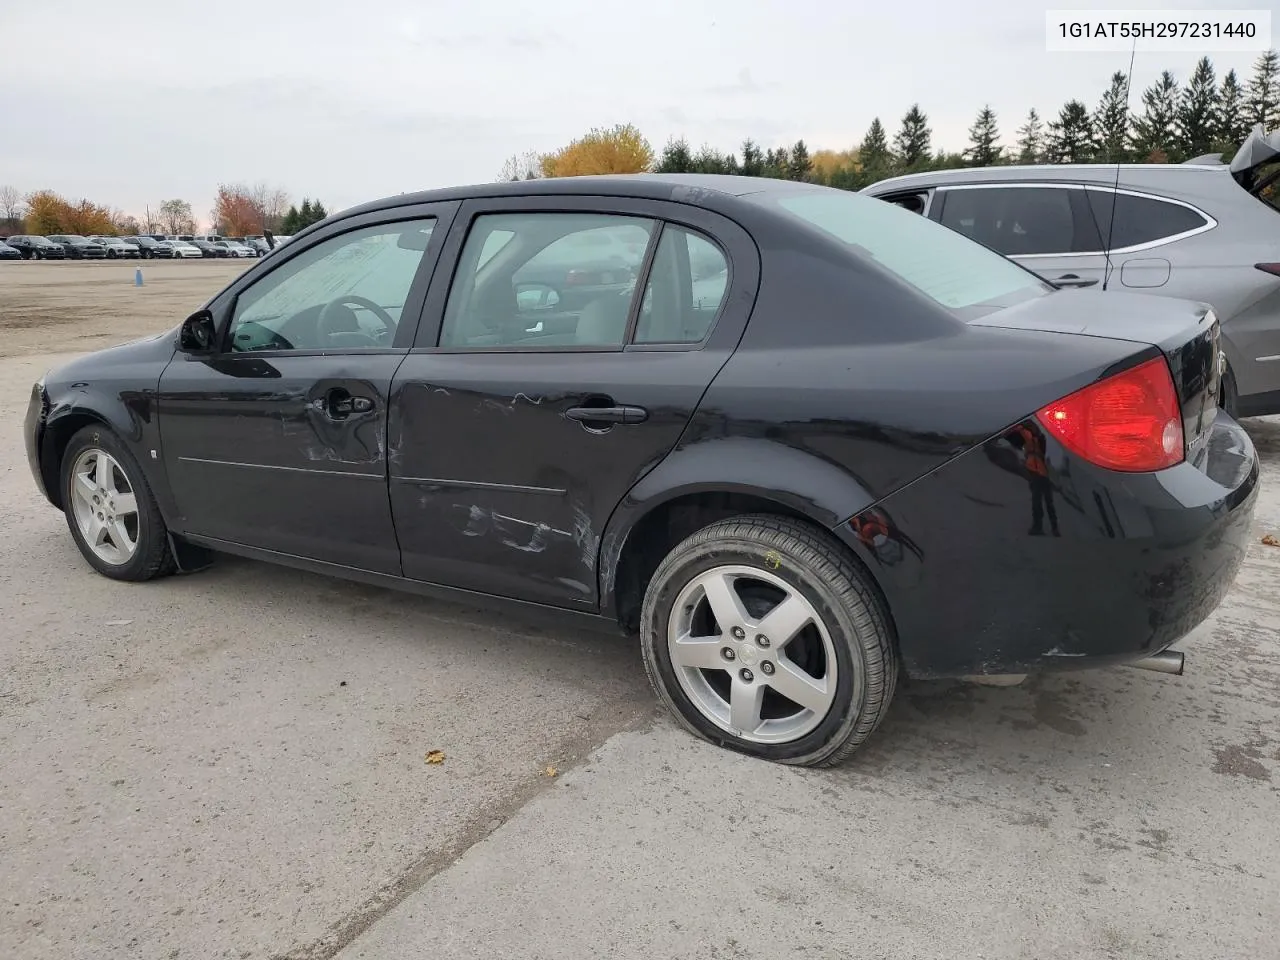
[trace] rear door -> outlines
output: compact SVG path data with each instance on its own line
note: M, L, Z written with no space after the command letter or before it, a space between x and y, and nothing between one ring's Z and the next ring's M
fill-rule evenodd
M433 284L415 346L395 377L389 427L390 492L406 577L574 608L593 609L598 601L597 558L606 521L630 488L674 447L709 384L737 345L754 300L760 268L755 245L740 226L702 209L675 203L612 198L540 197L472 201L463 206L443 253L439 276L452 282Z
M998 184L967 184L940 187L933 202L940 223L1014 260L1060 287L1102 288L1107 278L1107 257L1082 185L1062 183L1002 183Z
M1176 268L1175 244L1212 229L1217 223L1204 212L1185 202L1124 189L1089 187L1086 194L1107 251L1113 275L1113 289L1127 288L1136 292L1179 295L1166 289ZM1193 270L1206 264L1183 263L1185 269Z

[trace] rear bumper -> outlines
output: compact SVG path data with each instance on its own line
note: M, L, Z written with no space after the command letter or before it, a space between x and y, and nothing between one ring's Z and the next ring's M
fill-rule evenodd
M41 460L48 407L47 396L42 385L37 382L32 389L23 429L24 442L28 463L38 490L50 503L54 503L46 484Z
M928 678L1086 668L1144 658L1167 648L1207 618L1227 593L1245 557L1260 471L1255 450L1243 428L1220 412L1198 461L1151 474L1116 474L1077 460L1049 440L1049 478L1034 480L1024 472L1013 447L1001 438L987 441L875 507L882 525L843 523L835 530L863 558L881 586L894 620L907 675Z

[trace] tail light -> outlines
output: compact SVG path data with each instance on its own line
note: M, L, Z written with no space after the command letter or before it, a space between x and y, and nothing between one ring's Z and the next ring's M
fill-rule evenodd
M1150 472L1176 465L1184 459L1184 436L1179 404L1170 370L1164 358L1155 358L1084 388L1038 411L1036 417L1052 435L1070 451L1101 467L1124 472Z

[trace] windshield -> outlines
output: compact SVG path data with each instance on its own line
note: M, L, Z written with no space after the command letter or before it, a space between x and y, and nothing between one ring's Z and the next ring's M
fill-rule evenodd
M757 195L753 199L774 205L846 243L859 255L879 264L944 307L958 311L981 306L1005 306L1053 291L1050 285L1006 258L912 211L879 199L836 190L814 190L801 192Z

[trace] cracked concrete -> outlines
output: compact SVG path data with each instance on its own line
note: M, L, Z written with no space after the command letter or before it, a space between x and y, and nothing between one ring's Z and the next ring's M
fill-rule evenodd
M77 555L60 517L35 494L15 428L0 435L0 610L0 768L0 860L5 880L0 955L18 958L377 958L774 957L1197 958L1278 956L1273 927L1280 896L1280 649L1280 550L1259 543L1280 526L1280 419L1247 423L1267 460L1252 549L1236 586L1218 613L1184 642L1189 672L1180 678L1123 670L1042 677L1010 689L939 683L906 685L879 734L848 766L818 773L753 762L696 742L657 714L634 649L606 638L522 627L484 613L228 558L206 573L140 586L119 586L93 574ZM5 421L19 423L29 381L49 364L45 357L0 358ZM423 762L433 748L447 754L440 766Z

